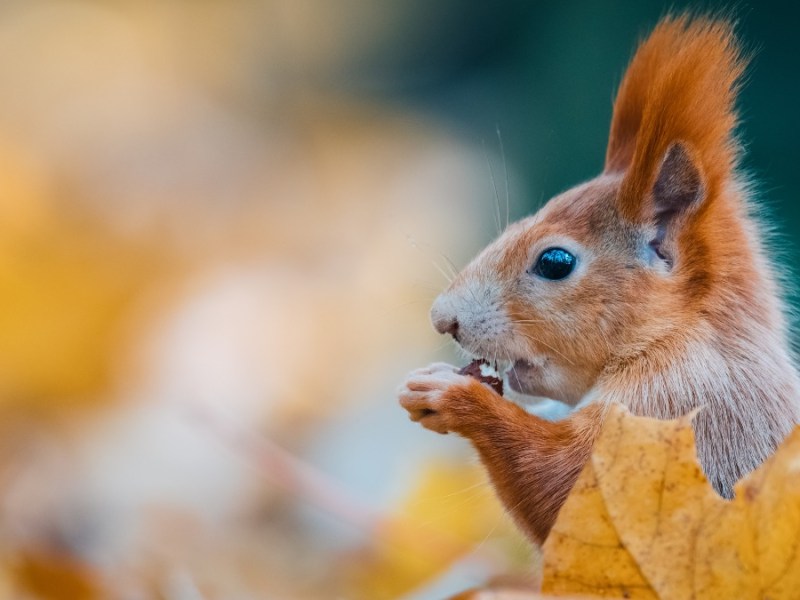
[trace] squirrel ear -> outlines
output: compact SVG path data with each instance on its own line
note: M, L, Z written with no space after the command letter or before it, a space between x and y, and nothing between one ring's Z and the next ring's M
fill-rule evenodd
M676 214L682 213L695 207L701 202L704 195L702 177L686 146L682 143L674 143L669 147L661 164L653 189L653 197L656 215Z
M669 147L661 164L652 191L652 213L657 229L656 237L649 244L659 257L672 265L672 253L668 247L676 223L681 217L690 213L700 206L705 197L705 188L702 176L688 148L682 143L678 142Z

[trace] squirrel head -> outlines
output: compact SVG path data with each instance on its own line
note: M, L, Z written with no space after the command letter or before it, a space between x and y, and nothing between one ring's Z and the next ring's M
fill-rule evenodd
M451 334L469 354L513 365L507 376L510 387L524 393L576 404L608 370L668 339L671 331L707 325L708 315L722 296L747 303L759 278L752 260L748 225L734 175L738 148L733 132L737 119L734 109L736 91L745 63L729 22L682 16L664 18L638 49L624 77L615 102L604 173L553 198L534 215L513 224L464 269L434 304L430 315L437 331Z

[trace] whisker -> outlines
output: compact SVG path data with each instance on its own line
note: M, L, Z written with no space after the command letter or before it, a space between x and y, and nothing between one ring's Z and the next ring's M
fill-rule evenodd
M479 543L472 548L471 553L476 554L480 551L483 546L495 532L500 524L499 519Z
M429 255L425 255L420 244L411 236L406 236L407 241L408 241L412 248L418 251L426 257L431 263L438 272L444 277L448 284L452 284L453 278L445 272L436 260L432 259Z
M448 256L443 253L438 253L440 257L444 260L446 265L448 266L451 273L453 280L457 276L458 270L452 260Z
M504 148L504 146L500 130L499 123L496 126L496 131L499 142L500 149L504 172L506 196L506 228L509 224L510 202L510 195L509 176L507 163Z
M498 520L489 532L480 543L473 547L472 552L476 554L495 531L500 524ZM527 498L523 498L512 506L508 508L506 508L505 513L513 516L513 511L520 507Z
M484 481L479 481L460 490L455 491L439 497L438 500L445 500L450 498L456 496L463 494L471 490L478 488L483 488L489 486L489 481L483 480Z
M514 369L514 362L511 358L511 354L505 353L505 357L503 360L508 363L508 368L504 370L509 372L509 379L512 374L517 381L517 387L521 389L522 388L522 384L519 379L519 375L517 373Z
M431 263L444 278L447 281L448 285L453 283L453 278L435 261L431 261Z
M522 387L521 382L517 373L515 369L513 369L513 365L511 369L510 368L510 373L512 373L515 378L517 383L517 387L522 390Z
M544 345L547 348L553 351L570 364L574 366L575 363L568 358L562 353L555 348L546 343L539 339L533 337L525 332L521 331L514 332L520 335L535 343Z
M441 504L447 507L449 511L455 511L467 505L471 502L473 503L483 495L491 493L488 482L480 482L485 485L477 486L471 486L467 489L472 492L463 497L455 499L455 502L447 502ZM440 523L440 516L436 515L419 521L419 525L423 527L429 527L434 526ZM432 499L438 500L441 498L437 497ZM449 494L443 497L448 498Z
M449 345L452 340L446 340L440 344L432 350L433 353L437 353L439 352Z
M485 141L482 141L484 156L486 160L495 197L495 217L498 235L502 232L501 226L500 205L499 195L492 165L486 149Z
M467 285L466 288L469 292L474 302L476 307L481 306L483 305L479 302L479 301L472 286Z

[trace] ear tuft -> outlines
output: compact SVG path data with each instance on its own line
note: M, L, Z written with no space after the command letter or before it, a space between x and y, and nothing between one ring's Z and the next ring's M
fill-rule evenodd
M700 204L704 195L704 188L701 175L698 169L684 144L675 142L668 150L661 164L653 189L653 196L657 220L663 220L666 215L676 215L687 211Z
M646 204L657 177L667 203L691 202L692 194L697 195L701 182L706 202L715 202L737 165L739 149L734 133L737 118L735 100L746 61L738 42L731 22L711 17L692 17L689 13L664 18L638 49L623 79L614 107L605 172L624 174L618 203L621 215L630 221L642 223L650 218L653 207Z

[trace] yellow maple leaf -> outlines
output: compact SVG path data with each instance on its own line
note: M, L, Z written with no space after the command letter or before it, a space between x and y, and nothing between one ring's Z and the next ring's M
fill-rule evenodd
M800 450L800 428L787 439L772 458L736 486L734 500L723 499L712 490L697 462L690 417L666 422L633 416L619 407L612 407L591 457L561 511L544 549L543 593L579 593L630 598L797 598L800 593Z

